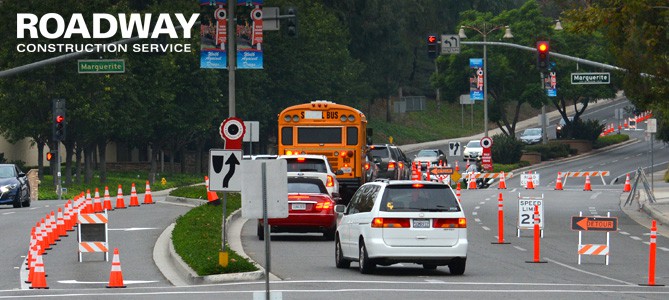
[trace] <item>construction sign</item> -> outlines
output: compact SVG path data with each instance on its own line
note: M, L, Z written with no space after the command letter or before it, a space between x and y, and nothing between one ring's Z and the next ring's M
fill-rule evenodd
M434 168L430 168L430 173L434 175L449 175L453 174L454 171L453 168L449 167L436 167Z
M571 225L572 230L583 231L617 231L617 227L618 219L614 217L592 217L576 216L572 216L572 220Z

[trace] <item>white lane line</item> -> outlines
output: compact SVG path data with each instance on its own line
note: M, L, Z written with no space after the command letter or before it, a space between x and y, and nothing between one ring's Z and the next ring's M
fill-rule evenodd
M5 213L2 214L4 215L14 214L16 212L7 212Z
M625 235L629 235L629 233L625 231L619 231L619 233Z
M620 160L613 160L612 163L616 163Z
M483 202L478 203L481 205L484 205L486 203L482 201Z
M604 163L601 163L598 165L602 166L606 165L605 161Z
M432 279L426 279L425 281L429 283L445 283L445 281Z
M512 246L515 248L521 251L527 251L527 250L521 247L517 246Z
M639 153L636 155L637 157L642 155L642 153Z
M474 209L476 210L480 208L480 206L476 206Z
M515 188L510 191L512 192L516 192L517 188Z
M588 207L589 210L596 210L596 207Z
M605 279L612 280L612 281L632 286L636 286L637 284L630 283L625 281L609 277L595 273L582 270L559 262L548 258L544 258L548 261L572 270L599 277Z
M635 240L639 241L642 239L639 237L635 236L631 236L629 237Z
M478 218L473 219L475 220L475 222L479 223L482 221Z
M57 282L67 284L98 284L96 285L105 284L109 283L107 282L90 282L74 280L62 280ZM131 280L123 280L124 285L125 284L138 284L151 283L155 283L159 281L151 281Z
M483 229L487 231L490 231L490 228L486 227L487 226L482 226Z
M627 160L631 157L627 156L623 159L626 160Z
M668 252L669 252L669 249L664 247L659 247L657 248L663 251Z
M477 214L477 212L475 211L471 213L473 214L471 215L476 216Z
M642 242L643 244L650 245L650 242L646 241Z
M602 192L597 192L591 196L590 199L593 200L597 198Z

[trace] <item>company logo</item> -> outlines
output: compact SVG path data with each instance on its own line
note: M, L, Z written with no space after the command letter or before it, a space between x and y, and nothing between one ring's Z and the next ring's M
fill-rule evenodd
M92 25L90 29L83 15L79 13L75 13L67 20L57 13L48 13L39 17L35 14L25 13L18 13L17 18L16 38L21 40L45 38L51 40L60 39L68 39L80 37L84 39L106 39L120 36L121 40L136 37L143 39L151 38L155 39L162 36L168 37L171 39L182 38L186 39L191 38L191 31L200 16L196 13L187 18L181 13L171 14L167 13L153 14L149 13L143 14L138 13L113 15L104 13L96 13L92 15ZM18 43L15 49L20 52L128 52L128 44L82 44L60 43L40 43L28 44ZM131 50L135 52L191 52L191 44L133 44Z

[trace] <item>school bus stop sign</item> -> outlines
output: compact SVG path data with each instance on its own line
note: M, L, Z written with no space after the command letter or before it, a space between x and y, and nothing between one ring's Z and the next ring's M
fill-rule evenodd
M572 230L583 231L617 231L617 223L618 219L609 217L592 217L576 216L572 216L572 220L571 224L572 226Z

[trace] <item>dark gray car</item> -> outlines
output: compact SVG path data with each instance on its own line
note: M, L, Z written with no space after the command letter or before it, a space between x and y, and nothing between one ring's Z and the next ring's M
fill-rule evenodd
M410 179L410 163L402 151L397 146L389 144L370 145L369 150L374 162L378 167L378 178L397 179Z

